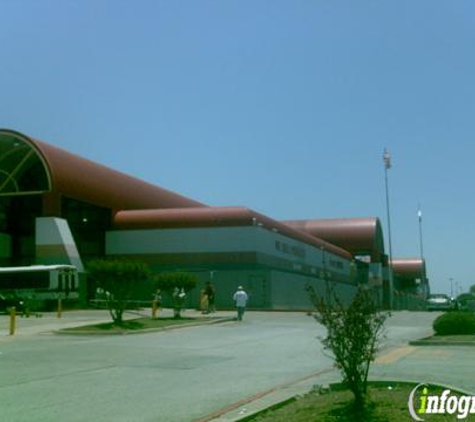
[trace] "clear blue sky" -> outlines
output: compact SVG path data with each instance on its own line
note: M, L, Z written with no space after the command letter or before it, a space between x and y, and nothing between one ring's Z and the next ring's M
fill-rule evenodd
M380 216L387 240L384 176L382 153L385 146L392 152L393 166L389 174L394 257L419 256L417 208L421 203L423 215L424 249L433 291L449 291L449 277L466 287L475 283L474 231L475 59L475 3L469 0L447 1L379 1L139 0L0 0L0 124L211 205L244 205L277 219Z

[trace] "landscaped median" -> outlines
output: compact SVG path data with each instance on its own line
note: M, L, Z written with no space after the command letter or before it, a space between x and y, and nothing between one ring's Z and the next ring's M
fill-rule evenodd
M410 342L410 345L419 346L475 346L475 315L471 312L463 311L461 312L449 312L441 315L434 321L433 326L435 335L415 341Z
M172 329L220 323L234 320L234 318L228 317L204 317L182 318L163 317L161 318L141 318L125 320L120 326L116 325L112 322L83 326L66 328L58 330L54 333L60 334L81 335L115 335L136 334L152 332Z
M428 385L400 382L369 382L370 404L360 413L356 413L352 405L352 394L340 383L332 384L327 387L316 386L310 393L290 399L259 412L239 419L239 422L306 422L311 421L340 422L396 422L418 420L433 421L437 422L459 420L456 416L462 416L470 418L475 415L471 413L472 400L475 403L475 398L463 392L439 385L429 384Z

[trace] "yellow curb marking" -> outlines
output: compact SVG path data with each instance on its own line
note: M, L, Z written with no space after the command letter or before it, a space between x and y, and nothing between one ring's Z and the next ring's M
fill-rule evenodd
M412 346L403 346L388 353L384 355L378 357L375 361L375 363L380 364L386 364L393 363L397 361L401 358L408 355L413 353L416 349L416 347Z
M416 352L417 357L426 357L430 356L435 357L450 357L454 354L452 352L440 350L431 350L421 349Z

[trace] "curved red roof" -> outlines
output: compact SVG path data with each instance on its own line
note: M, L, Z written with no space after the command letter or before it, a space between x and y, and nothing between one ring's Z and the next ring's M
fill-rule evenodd
M409 278L420 278L424 271L425 274L425 260L418 258L400 258L391 260L391 266L395 274L400 277Z
M82 201L116 210L133 209L199 207L205 205L175 193L99 164L51 145L47 143L10 130L0 130L0 137L2 133L12 136L15 136L28 143L39 153L47 166L51 184L52 192Z
M348 251L354 256L369 254L375 261L379 261L384 251L384 243L382 230L380 220L374 216L367 218L329 219L296 220L283 221L283 223L293 228L324 240Z
M202 207L198 208L149 210L133 210L116 212L114 219L114 226L118 229L139 229L162 228L205 227L236 226L243 226L260 225L294 239L326 250L347 259L351 259L351 255L346 251L320 239L295 229L245 207Z

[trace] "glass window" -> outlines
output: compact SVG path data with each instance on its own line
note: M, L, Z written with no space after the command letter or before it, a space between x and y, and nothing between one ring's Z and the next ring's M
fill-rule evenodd
M22 139L19 135L7 133L0 133L0 195L36 193L50 191L50 185L47 171L43 162L38 153L31 144Z

